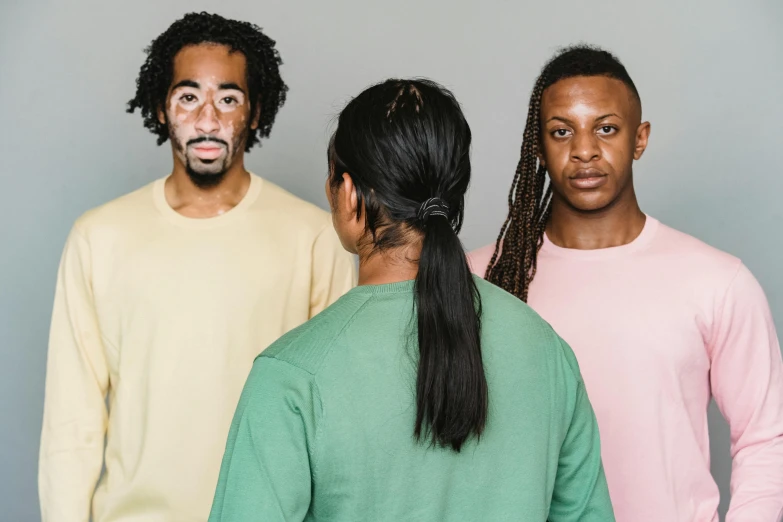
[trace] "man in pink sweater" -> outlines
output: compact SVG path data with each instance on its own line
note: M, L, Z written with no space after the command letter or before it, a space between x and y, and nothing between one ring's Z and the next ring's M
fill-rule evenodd
M719 491L711 475L707 415L709 399L713 396L731 428L732 480L728 522L776 522L783 516L783 366L779 344L766 298L755 278L739 260L666 226L641 211L634 192L631 164L645 152L651 124L642 121L640 97L624 66L608 52L581 45L561 51L544 68L533 89L520 159L512 187L509 213L496 244L475 251L469 256L474 271L528 302L571 345L578 358L601 431L604 465L618 522L718 522Z

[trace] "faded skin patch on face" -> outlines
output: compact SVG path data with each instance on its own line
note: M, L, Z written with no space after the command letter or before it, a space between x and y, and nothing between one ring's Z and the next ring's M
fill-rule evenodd
M250 111L245 74L245 57L240 53L231 53L227 47L221 45L202 44L183 48L175 58L175 73L165 112L166 121L177 158L190 169L201 174L218 174L226 171L243 148L247 135L247 120Z

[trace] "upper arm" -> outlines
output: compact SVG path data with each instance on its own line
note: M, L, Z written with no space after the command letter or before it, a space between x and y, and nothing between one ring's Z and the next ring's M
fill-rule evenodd
M83 416L84 411L93 412L102 420L105 409L104 399L109 385L109 373L105 349L94 303L91 275L92 266L89 245L81 233L74 229L68 239L62 257L58 274L50 331L46 381L45 426L54 427L73 421L90 425Z
M302 521L310 507L313 458L321 409L320 396L311 374L277 359L262 356L257 359L243 391L231 428L209 521Z
M711 363L710 380L713 395L720 409L730 425L733 452L752 444L763 441L771 435L781 436L783 432L783 366L779 343L770 310L763 290L748 269L741 265L717 309L710 346Z
M103 445L108 417L105 398L109 385L109 371L94 303L91 279L91 255L88 242L75 227L69 237L63 253L57 279L48 350L43 423L41 435L39 466L39 493L43 521L66 518L76 520L89 518L92 495L101 470L103 459Z

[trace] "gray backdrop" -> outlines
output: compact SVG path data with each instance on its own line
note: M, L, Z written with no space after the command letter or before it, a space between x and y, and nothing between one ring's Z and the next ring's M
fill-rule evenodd
M780 243L781 147L783 64L783 3L778 0L637 2L407 1L376 2L343 0L299 2L276 0L224 0L217 13L256 22L276 41L285 62L282 74L292 90L269 140L247 158L249 169L324 207L325 145L331 121L347 98L373 82L392 76L429 76L451 88L463 104L474 133L474 183L470 193L463 243L471 249L493 241L505 214L505 198L517 162L530 88L541 65L558 46L583 40L603 45L619 54L639 88L652 131L649 149L635 170L642 208L664 222L743 258L765 288L779 328L783 327L783 250ZM38 520L36 473L47 340L56 271L63 242L74 219L84 211L166 174L171 164L169 144L158 149L138 116L124 113L146 45L185 11L215 9L219 2L141 0L122 2L87 0L55 2L0 0L0 302L0 503L3 521ZM730 468L727 427L712 410L713 469L727 503Z

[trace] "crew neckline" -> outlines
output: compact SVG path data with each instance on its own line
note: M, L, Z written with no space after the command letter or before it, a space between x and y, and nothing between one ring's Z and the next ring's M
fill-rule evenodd
M366 294L371 295L380 294L403 293L411 293L414 289L415 281L414 279L391 283L371 285L362 285L354 287L350 292L357 294Z
M613 247L586 250L561 247L552 243L545 231L543 238L543 244L541 248L541 253L574 259L589 260L607 259L629 254L640 250L648 245L652 240L659 226L659 221L652 217L645 214L645 223L643 228L637 237L629 243Z
M237 205L220 215L208 218L194 218L183 216L171 207L165 197L165 182L171 175L156 180L153 185L153 197L156 208L169 222L178 226L194 229L206 229L218 227L230 222L243 214L257 200L262 188L263 180L250 172L250 183L246 193Z

